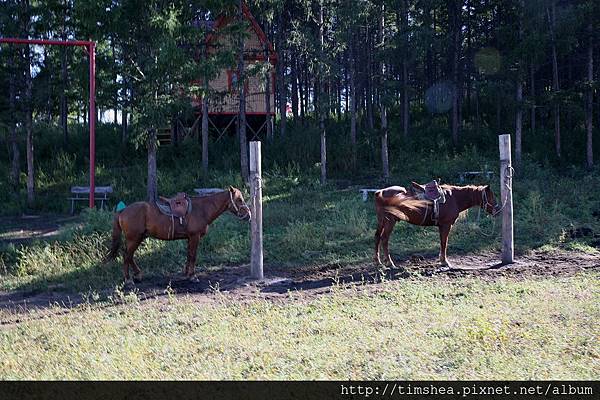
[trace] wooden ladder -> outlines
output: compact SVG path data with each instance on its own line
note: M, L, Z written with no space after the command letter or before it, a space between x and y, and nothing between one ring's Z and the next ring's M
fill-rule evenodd
M157 130L157 139L158 141L161 146L166 145L170 145L172 142L172 135L171 128L169 127L162 127Z

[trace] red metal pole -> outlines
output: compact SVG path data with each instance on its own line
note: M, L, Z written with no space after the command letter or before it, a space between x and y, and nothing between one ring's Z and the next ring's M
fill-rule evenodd
M96 120L95 97L95 43L91 42L88 44L89 60L89 128L89 160L90 164L89 177L90 183L89 206L90 208L94 208L95 204L95 126Z

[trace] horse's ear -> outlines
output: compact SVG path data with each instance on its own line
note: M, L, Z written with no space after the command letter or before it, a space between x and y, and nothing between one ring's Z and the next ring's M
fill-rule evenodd
M229 187L229 191L232 193L236 192L235 191L234 187L230 185Z

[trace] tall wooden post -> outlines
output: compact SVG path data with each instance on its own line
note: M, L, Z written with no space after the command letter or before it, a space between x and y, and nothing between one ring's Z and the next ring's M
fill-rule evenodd
M251 210L252 214L251 225L251 240L252 244L251 251L251 277L255 279L263 279L263 242L262 219L262 190L261 167L261 141L252 141L250 144L250 179L251 201Z
M502 215L502 264L509 264L514 262L513 216L512 183L513 169L511 163L511 142L509 134L499 135L500 167L500 184L501 190L499 203L503 206Z

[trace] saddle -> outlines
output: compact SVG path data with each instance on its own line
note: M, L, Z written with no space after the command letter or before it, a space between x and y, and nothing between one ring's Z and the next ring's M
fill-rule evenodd
M438 181L434 180L424 185L421 185L415 182L411 182L412 188L416 198L422 200L431 201L433 204L433 210L432 221L437 225L439 218L439 205L446 203L446 194L442 188L439 185ZM425 214L424 221L426 217Z
M180 192L173 197L167 198L159 195L159 200L156 201L156 204L159 210L164 214L172 218L178 218L181 225L184 225L185 218L187 214L191 212L192 203L189 197L186 193Z

